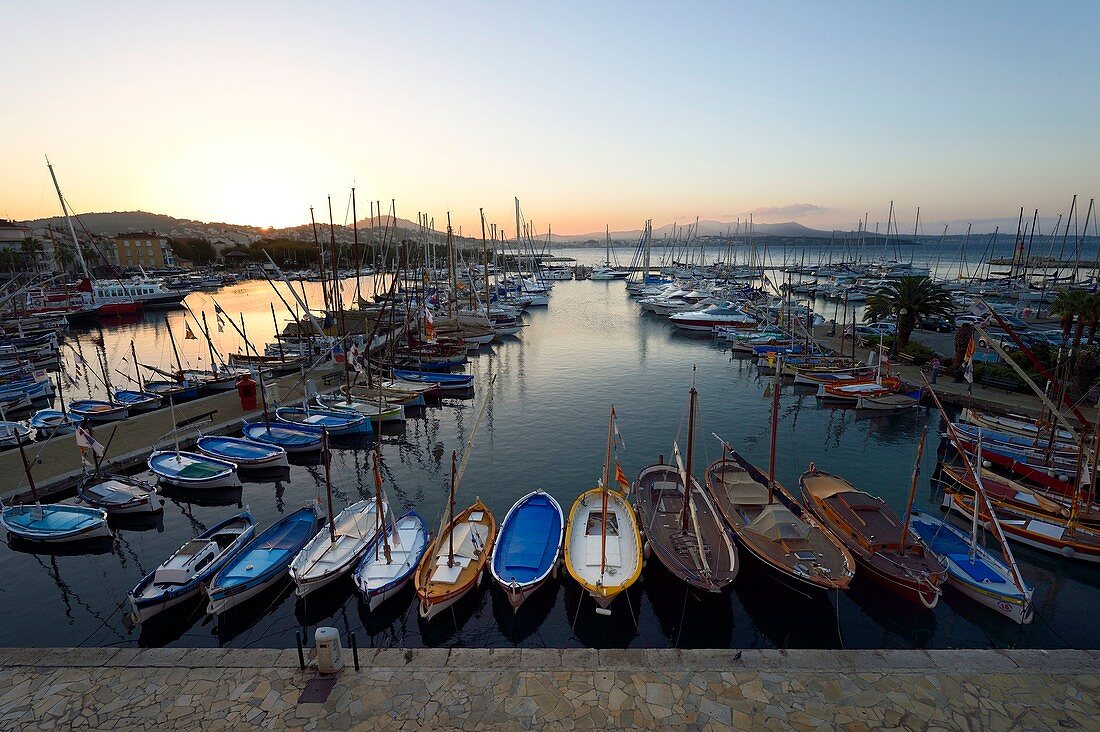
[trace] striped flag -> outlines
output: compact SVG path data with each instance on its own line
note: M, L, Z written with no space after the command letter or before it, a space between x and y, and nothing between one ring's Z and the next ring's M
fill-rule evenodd
M631 485L630 481L617 461L615 463L615 478L623 492L628 491Z
M625 450L626 448L625 440L620 433L617 423L617 416L614 407L612 407L612 421L614 437L619 446Z
M975 345L974 338L972 337L967 347L964 358L964 377L968 383L973 384L974 371L973 364L973 359L975 351Z

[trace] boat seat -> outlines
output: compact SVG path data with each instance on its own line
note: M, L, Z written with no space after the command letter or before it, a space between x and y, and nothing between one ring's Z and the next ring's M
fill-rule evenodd
M601 563L601 554L604 554L604 564L608 567L621 567L621 559L619 541L608 536L605 549L600 550L604 543L602 535L586 535L586 564L591 567L599 567Z
M734 504L751 505L768 504L768 492L767 487L752 479L746 471L740 470L735 471L727 470L722 473L721 483L730 502Z

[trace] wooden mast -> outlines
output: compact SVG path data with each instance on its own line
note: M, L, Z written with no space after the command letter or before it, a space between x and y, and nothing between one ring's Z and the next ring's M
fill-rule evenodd
M334 520L333 497L332 487L330 473L331 455L328 442L328 432L327 427L322 426L322 458L324 465L327 500L328 518L330 541L333 545L336 543L336 537Z
M689 515L691 503L691 487L694 447L695 417L697 402L697 391L694 384L695 370L693 365L693 378L692 385L689 391L689 416L686 463L684 470L683 481L684 496L681 521L681 529L686 532L689 526Z
M607 515L608 505L608 488L615 416L614 404L612 405L610 414L603 480L601 484L601 560L600 570L602 578L606 565Z
M215 362L215 354L213 345L210 336L205 311L202 311L202 319L203 333L208 343L209 354L210 358L210 368L213 376L217 377L218 371Z
M917 455L912 474L910 488L907 503L906 511L899 543L899 552L905 554L907 545L916 490L920 473L920 466L927 433L927 425L922 431L918 446ZM975 517L978 512L974 511Z
M455 492L457 452L452 449L451 476L448 501L448 568L454 567L454 544L453 542L455 510Z
M489 275L489 259L485 223L484 211L481 207L479 211L481 222L481 229L483 245L484 263L484 268L483 273L484 277L485 297L486 318L489 322L491 327L491 320L489 316L490 302Z
M352 214L353 228L353 255L355 259L356 277L355 293L356 297L355 304L358 309L361 298L361 260L360 245L358 237L357 222L355 188L352 186L351 193Z
M173 352L177 365L178 370L177 379L182 382L183 380L183 371L182 364L174 337L173 331L170 324L170 320L166 318L165 322Z
M144 392L145 389L138 362L134 341L131 339L130 345L133 362L137 379L138 390Z
M777 354L775 360L775 377L772 387L772 397L770 443L768 486L768 505L774 503L775 485L778 421L780 382L780 374L782 370L782 358Z

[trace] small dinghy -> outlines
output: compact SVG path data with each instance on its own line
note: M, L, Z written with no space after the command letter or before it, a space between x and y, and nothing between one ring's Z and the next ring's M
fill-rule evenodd
M175 403L196 398L200 395L201 386L198 382L186 381L154 381L145 381L145 391L165 398L169 398Z
M102 423L120 420L127 418L130 408L124 404L118 404L101 400L87 399L72 401L68 407L68 411L83 418L87 423Z
M40 437L47 437L58 436L73 433L84 421L83 417L66 411L50 409L43 409L38 411L30 418L29 423L37 432ZM2 444L3 430L0 426L0 444Z
M373 422L400 421L405 419L404 410L404 405L385 402L371 401L367 398L353 398L349 401L346 397L332 395L317 395L314 402L322 409L337 411L346 411L367 417Z
M429 535L427 524L417 512L410 511L389 525L386 532L378 534L367 547L363 557L353 575L353 581L371 610L375 609L388 599L400 592L408 583L427 550Z
M114 393L114 400L118 403L127 406L131 413L137 413L155 410L162 406L162 396L157 394L144 391L124 390L119 390Z
M317 532L322 515L315 503L286 516L253 539L214 576L207 587L209 599L207 613L214 616L242 603L281 581L286 581L288 565Z
M204 455L234 463L239 470L289 467L287 452L281 446L264 444L244 438L217 436L202 436L197 440L196 447Z
M107 474L87 476L77 484L77 494L84 503L104 510L110 515L123 515L155 513L162 510L165 501L158 494L155 485L127 476Z
M295 424L299 424L317 428L325 428L330 436L334 437L369 434L373 431L370 419L366 416L352 411L323 410L295 407L281 407L276 410L276 415L279 421Z
M461 391L471 388L473 384L473 374L455 374L449 373L394 369L392 373L395 379L416 384L434 384L444 391L456 390Z
M0 523L11 534L27 541L49 543L72 542L99 537L111 537L106 512L97 508L63 504L32 504L28 505L5 506L0 517Z
M296 593L300 598L327 585L344 575L358 564L371 541L376 537L381 520L374 500L361 500L345 508L331 523L328 529L320 532L295 556L289 567L289 573L296 585ZM383 504L383 516L387 508Z
M565 522L561 507L554 498L539 489L522 497L513 505L502 522L494 549L490 570L493 579L505 593L514 611L518 610L526 598L535 592L551 575L556 573L562 549Z
M20 443L27 443L30 439L31 431L29 427L20 422L8 421L0 421L0 448L11 447L17 446Z
M242 432L247 439L256 442L269 445L279 446L288 453L297 453L317 451L321 449L322 433L321 429L315 427L286 422L250 422L244 421L242 428Z
M130 619L135 624L143 622L159 613L198 595L202 589L202 585L215 574L253 538L255 529L254 519L248 510L221 522L186 543L152 573L144 577L129 593Z
M147 461L150 470L164 482L178 487L194 489L203 488L240 488L241 484L236 472L236 465L231 462L192 452L171 450L173 451L154 451Z

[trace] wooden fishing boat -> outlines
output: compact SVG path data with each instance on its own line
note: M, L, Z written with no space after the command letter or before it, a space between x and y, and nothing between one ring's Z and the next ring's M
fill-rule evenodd
M20 422L10 421L0 421L0 448L9 447L13 447L31 440L31 429L26 425Z
M158 409L162 406L162 396L151 392L128 390L116 390L113 395L114 401L129 408L130 413L138 413L150 411Z
M144 383L144 391L160 396L165 399L169 399L176 403L200 397L201 386L198 382L188 381L151 380Z
M966 424L957 423L953 425L955 434L959 439L972 442L980 436L985 450L991 447L1003 447L1008 449L1025 451L1042 456L1053 455L1056 460L1074 462L1078 453L1078 447L1074 442L1056 441L1052 444L1049 440L1036 436L1024 436L977 427Z
M46 543L66 543L101 537L111 537L106 512L97 508L63 504L35 504L26 505L6 505L0 513L0 523L12 535L28 541Z
M110 515L149 514L159 512L163 509L164 499L158 494L155 486L142 480L126 476L109 474L99 475L93 474L82 479L77 485L77 494L84 503L104 510Z
M408 584L427 551L429 540L429 531L426 523L417 512L411 511L389 524L385 532L379 532L369 544L353 575L353 581L371 611L398 593Z
M1038 550L1068 558L1091 563L1100 563L1100 531L1080 525L1072 521L1060 519L1025 509L1003 506L996 507L995 513L998 526L1007 538ZM960 493L945 492L941 507L955 512L969 519L973 518L974 498ZM982 526L992 529L989 511L979 510L978 519Z
M254 469L284 468L289 466L286 450L277 445L270 445L243 438L220 436L201 436L196 443L197 450L205 455L234 463L239 470Z
M373 422L403 421L405 418L403 405L397 405L384 401L380 403L377 399L373 400L358 398L350 398L334 395L317 395L314 400L318 407L322 409L337 411L346 411L365 416Z
M83 418L86 423L103 423L126 419L129 413L128 405L92 399L70 401L68 411Z
M972 541L959 528L915 508L911 517L911 529L931 551L944 562L948 573L947 584L973 600L1002 614L1020 624L1030 624L1034 615L1031 588L1021 589L1015 584L1011 569L982 545Z
M295 372L308 365L309 357L304 355L293 356L289 354L285 356L263 356L238 352L229 354L228 361L231 366L246 367L253 367L258 366L270 371L274 375L284 375Z
M381 516L373 500L362 500L350 505L329 521L329 529L318 533L294 558L289 567L289 573L296 586L295 593L300 597L304 597L338 579L357 566L381 526L386 509L384 504Z
M73 433L84 421L83 417L61 410L44 409L36 411L29 421L29 426L35 429L40 437L58 436ZM0 445L4 436L0 433Z
M847 589L856 571L855 561L843 544L801 507L783 486L773 481L724 443L730 457L723 456L709 465L705 477L705 485L713 501L744 548L783 580L792 579L797 584L827 590Z
M280 447L288 453L314 452L321 449L322 435L322 430L316 427L286 422L270 422L260 421L252 422L242 420L242 432L247 439L258 443Z
M330 436L337 436L363 435L372 433L371 421L367 416L346 410L332 410L314 409L306 407L279 407L276 411L276 416L279 421L317 428L324 428Z
M1070 518L1072 507L1070 500L1058 496L1052 497L1018 482L983 468L980 472L983 486L987 495L994 506L1003 504L1012 507L1021 508L1063 519ZM968 471L956 466L944 465L942 469L942 477L950 483L944 489L954 491L975 492L975 481ZM1077 517L1081 522L1092 524L1100 523L1100 510L1093 506L1086 507L1083 500L1077 505Z
M506 595L513 610L517 611L527 597L536 592L557 569L561 555L564 533L564 517L560 506L552 496L537 489L520 498L507 513L501 525L490 565L491 576Z
M392 373L395 379L416 384L432 384L444 391L461 391L473 387L473 374L461 374L394 369Z
M860 398L884 396L896 392L901 384L897 378L885 378L877 381L836 384L820 384L816 395L819 400L838 402L854 403Z
M870 367L848 368L824 368L817 366L806 366L792 369L794 384L818 386L824 384L839 384L864 383L874 379L874 369Z
M572 505L566 524L564 551L566 569L578 584L597 602L597 614L609 615L612 602L638 580L643 566L642 539L634 510L622 493L609 487L612 442L614 434L615 412L612 406L608 434L607 451L602 479L598 486L580 495Z
M254 537L255 521L248 510L215 525L189 541L166 560L153 572L147 575L129 592L130 620L135 624L141 623L168 609L195 597L202 592L204 583L212 577Z
M930 554L919 540L901 542L903 538L903 522L882 499L856 489L843 479L818 470L813 464L799 479L803 495L803 502L828 529L844 542L868 577L898 596L932 610L938 602L946 576L946 568L938 558Z
M177 450L165 451L154 450L147 461L148 467L162 482L182 488L195 489L236 488L242 487L234 463L210 457L197 453Z
M430 620L452 605L479 584L496 536L496 522L489 508L479 500L444 525L436 539L432 541L414 576L415 587L419 600L419 613L422 618Z
M650 550L672 574L690 585L709 592L720 592L734 580L739 569L737 550L725 529L719 513L692 474L694 451L697 392L693 383L689 391L689 413L686 463L682 461L677 443L673 442L673 453L677 463L675 467L661 463L643 468L635 484L635 497L644 538L643 555Z
M920 402L919 397L908 394L895 393L882 395L861 396L856 399L856 410L882 412L898 412L916 408Z
M1076 472L1077 466L1076 457L1064 453L1049 456L1042 450L1011 446L995 442L987 442L983 441L983 458L993 464L1003 467L1017 474L1037 482L1054 490L1058 490L1057 483L1069 484ZM956 432L952 442L955 446L964 450L971 455L975 454L978 440ZM1020 470L1016 465L1025 465L1035 470L1029 471ZM1046 473L1046 479L1039 477L1038 473ZM1061 492L1068 492L1064 487Z
M1051 426L1021 415L1010 415L1004 416L991 414L970 408L963 408L958 421L988 430L1014 434L1021 437L1040 438L1049 438L1051 433ZM1075 439L1073 434L1067 430L1059 427L1055 431L1055 439L1060 441L1071 442Z
M206 589L209 600L206 613L216 615L237 606L287 578L287 569L292 560L317 532L323 515L315 504L289 514L252 539L215 574Z
M408 389L403 389L380 387L352 386L350 392L353 400L367 401L376 400L380 395L385 402L396 405L400 404L405 410L426 406L425 390L418 386ZM339 399L340 397L331 394L330 399ZM345 389L343 393L348 393Z

